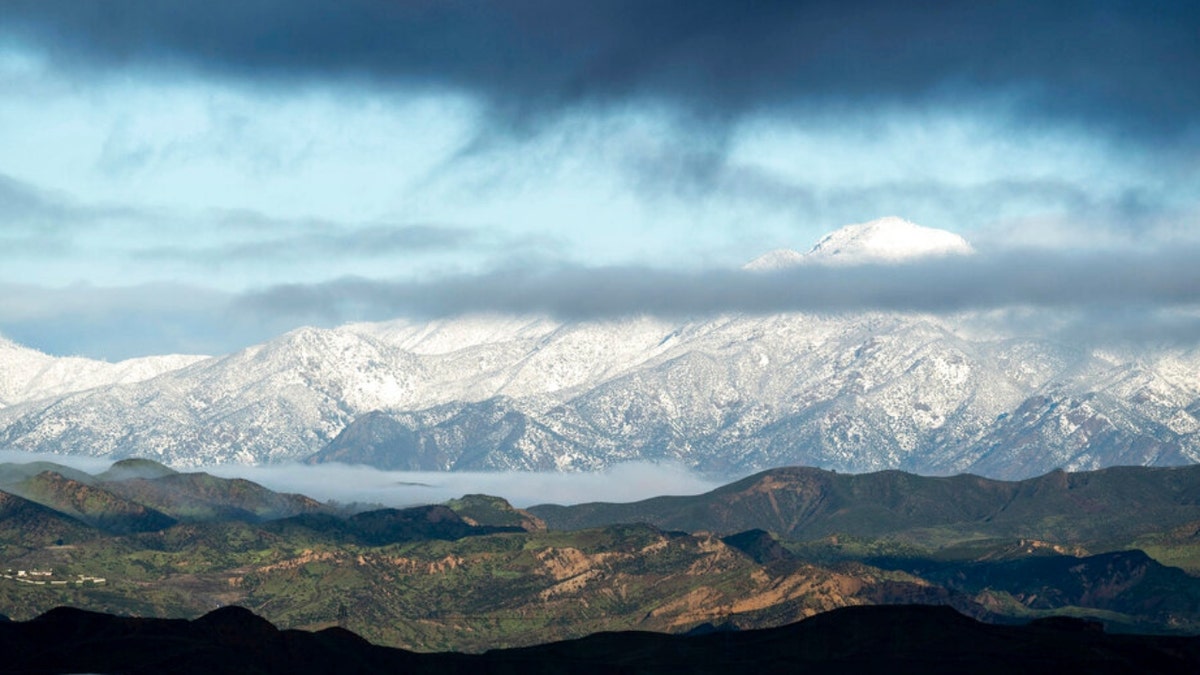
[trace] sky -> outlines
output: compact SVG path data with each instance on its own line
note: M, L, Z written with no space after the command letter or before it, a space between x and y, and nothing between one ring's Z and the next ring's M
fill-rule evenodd
M1075 331L1135 340L1200 341L1200 164L1200 5L1186 1L810 2L415 0L404 2L273 0L186 2L3 0L0 4L0 335L47 352L110 359L171 352L225 353L301 325L479 311L536 312L581 319L645 313L688 317L722 312L837 311L978 312L1040 324L1028 312L1074 317ZM740 265L776 247L805 250L832 229L891 215L961 234L979 251L977 260L752 275Z

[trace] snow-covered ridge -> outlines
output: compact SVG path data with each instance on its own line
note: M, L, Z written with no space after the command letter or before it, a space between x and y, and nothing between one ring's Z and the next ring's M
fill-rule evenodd
M483 316L441 320L433 333L416 338L405 324L361 324L334 329L301 329L229 356L204 360L141 382L114 384L0 409L0 447L30 451L154 457L179 466L319 459L423 469L597 469L633 459L669 460L707 470L743 473L776 465L805 464L857 471L899 468L927 473L974 472L1010 478L1060 467L1083 469L1115 464L1169 464L1200 460L1200 382L1179 374L1200 370L1200 350L1178 350L1127 360L1033 340L962 337L952 319L876 314L837 316L789 315L727 316L681 324L649 319L561 324L522 321L520 330L502 331L507 319Z
M963 318L864 313L856 315L719 316L690 321L646 318L583 322L491 315L299 329L222 358L159 357L116 364L52 357L0 340L0 421L0 448L107 456L147 455L179 466L302 460L371 463L388 468L458 470L527 469L587 470L630 460L668 460L715 472L741 473L789 463L857 471L897 468L926 473L970 472L1017 478L1056 468L1085 469L1116 464L1172 464L1200 461L1200 348L1157 350L1131 354L1093 351L973 329ZM810 254L774 254L767 264L873 255L956 255L971 251L957 236L887 219L841 230L822 240Z
M775 249L756 258L743 266L743 270L756 271L772 271L796 266L805 263L805 255L792 249Z
M78 357L54 357L0 337L0 407L33 400L42 399L113 384L137 383L187 366L208 357L196 355L169 355L134 358L115 363Z

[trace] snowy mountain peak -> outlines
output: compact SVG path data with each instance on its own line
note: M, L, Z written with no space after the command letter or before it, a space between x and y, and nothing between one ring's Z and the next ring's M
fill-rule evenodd
M795 266L804 263L805 255L792 249L777 249L768 252L756 258L743 266L743 269L753 271L771 271Z
M806 255L803 259L828 264L856 264L868 262L897 262L926 257L935 257L971 254L975 251L963 237L948 231L920 226L897 217L886 217L865 223L846 226L821 238Z
M763 272L783 269L808 263L831 264L893 263L921 258L971 254L975 251L963 237L948 231L920 226L898 217L886 217L865 223L849 225L824 236L806 254L790 249L778 249L770 251L744 265L743 270Z

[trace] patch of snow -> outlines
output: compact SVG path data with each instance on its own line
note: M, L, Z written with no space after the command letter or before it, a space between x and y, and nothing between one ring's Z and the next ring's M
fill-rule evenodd
M821 238L805 256L803 260L828 264L859 264L875 262L899 262L922 258L972 254L975 250L963 237L948 231L920 226L898 217L887 217L865 223L846 226Z

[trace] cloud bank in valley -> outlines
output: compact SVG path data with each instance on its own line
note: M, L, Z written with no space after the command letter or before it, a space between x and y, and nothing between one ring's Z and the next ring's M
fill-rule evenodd
M646 462L628 462L604 471L580 473L495 472L405 472L387 471L365 466L337 464L306 465L286 464L263 466L227 465L206 467L201 470L226 478L242 478L256 482L278 492L299 493L325 502L332 501L345 505L379 505L396 508L444 502L468 494L487 494L502 497L519 508L548 503L567 505L594 501L627 502L663 495L699 494L716 488L728 481L704 477L678 465ZM52 462L95 474L103 472L113 464L112 460L86 456L39 454L0 449L0 463Z
M298 492L324 501L333 500L343 504L360 503L398 507L442 502L468 494L482 493L503 497L519 508L545 503L574 504L594 501L627 502L663 495L701 494L729 481L706 478L677 465L643 462L628 462L604 471L581 473L499 472L402 472L384 471L368 467L336 464L309 465L217 466L205 470L217 475L247 478L278 491Z

